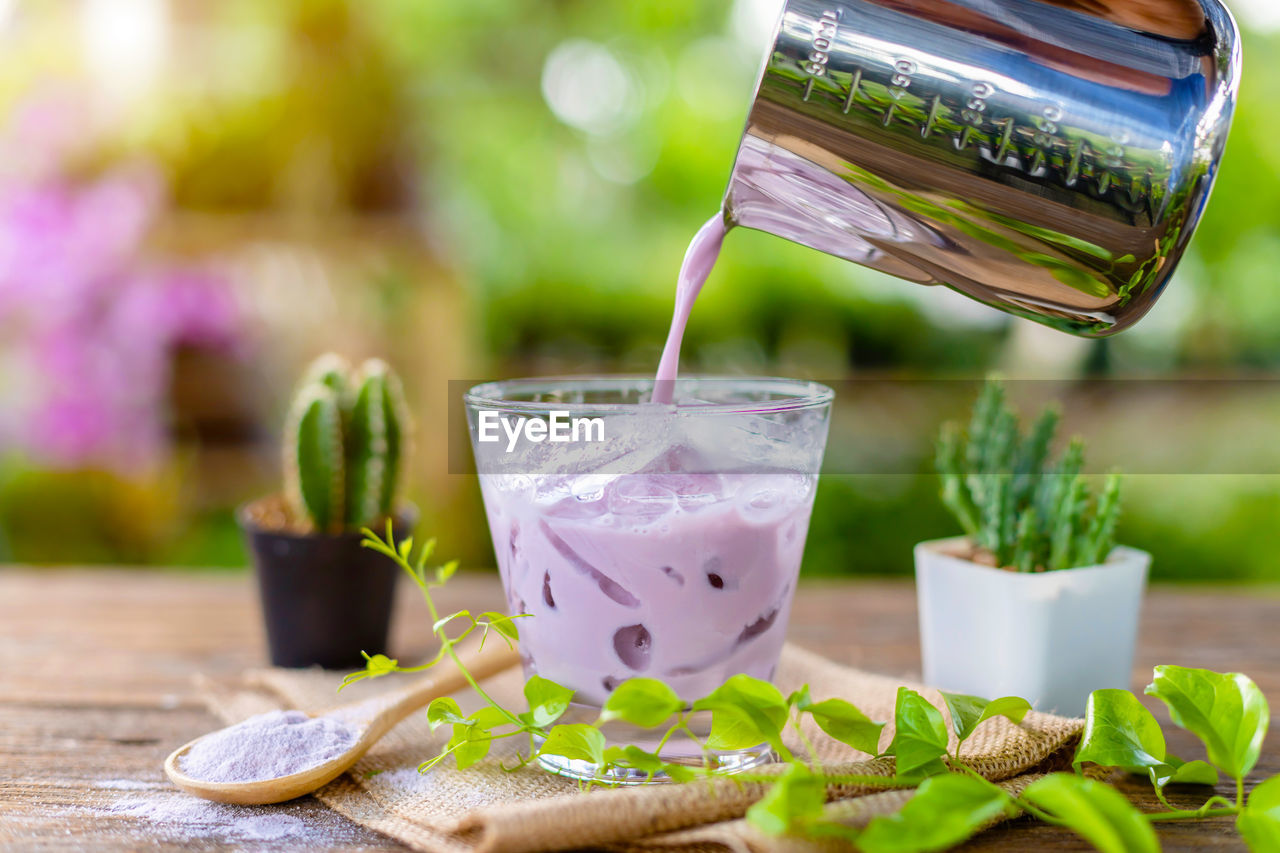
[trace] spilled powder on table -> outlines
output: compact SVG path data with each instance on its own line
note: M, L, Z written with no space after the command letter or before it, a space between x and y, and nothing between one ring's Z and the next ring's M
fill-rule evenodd
M251 849L273 841L316 847L327 845L368 843L367 830L313 800L298 800L273 806L230 806L170 790L120 799L88 808L99 818L117 817L133 822L149 844L161 840L182 844L194 844L198 841L211 841L216 844L250 845ZM75 806L77 814L85 806Z
M160 781L150 782L133 779L107 779L94 782L93 787L106 790L158 790L167 788L169 783Z
M115 815L126 815L148 821L158 830L177 830L180 836L187 838L211 834L225 840L242 841L273 841L283 839L297 839L310 834L315 838L315 829L322 829L291 815L240 806L227 806L183 794L177 794L161 799L123 799L104 810Z
M346 724L328 717L312 718L299 710L282 711L278 710L251 717L238 724L199 739L179 760L182 771L192 778L212 782L247 782L278 778L313 768L345 752L356 741L356 732Z

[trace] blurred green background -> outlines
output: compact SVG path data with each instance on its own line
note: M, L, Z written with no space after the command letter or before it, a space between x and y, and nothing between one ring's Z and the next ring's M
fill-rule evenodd
M479 567L492 562L475 479L447 473L448 379L650 370L656 365L672 306L675 272L690 236L718 205L737 144L759 56L777 6L768 0L469 0L463 3L358 0L0 0L0 413L0 562L246 566L232 510L243 501L278 487L277 428L296 371L320 350L387 357L405 376L419 429L411 493L444 552ZM734 231L698 306L683 350L686 369L812 377L977 377L996 369L1011 377L1268 376L1280 368L1280 14L1269 0L1229 1L1244 30L1246 72L1226 158L1204 221L1166 296L1138 327L1109 341L1079 341L1003 315L938 288L912 286L759 233ZM1273 531L1280 529L1280 476L1161 474L1130 477L1120 540L1154 552L1156 578L1280 580ZM934 478L921 475L826 476L820 486L805 564L808 574L909 573L911 544L956 530L937 502ZM938 415L893 435L895 470L927 472ZM1271 430L1253 423L1252 440L1269 447ZM1074 422L1088 438L1105 425Z

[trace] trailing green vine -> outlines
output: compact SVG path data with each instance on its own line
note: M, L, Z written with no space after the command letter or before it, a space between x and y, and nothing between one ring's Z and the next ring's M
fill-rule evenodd
M611 784L620 772L687 782L728 774L716 766L714 751L748 749L767 743L783 767L781 772L734 774L731 779L768 785L765 795L748 809L747 818L762 833L845 839L865 853L907 853L942 850L957 845L998 820L1023 814L1069 829L1104 853L1147 853L1159 850L1155 823L1232 816L1243 839L1255 853L1280 851L1280 775L1246 789L1246 778L1256 766L1270 718L1266 699L1245 675L1171 666L1157 666L1147 693L1167 704L1172 721L1204 742L1207 759L1186 761L1168 752L1159 722L1129 690L1097 690L1090 696L1082 736L1074 756L1074 771L1048 774L1015 793L983 777L964 760L964 745L980 726L998 716L1018 725L1031 708L1025 699L1007 696L993 700L942 692L952 729L941 711L917 691L901 686L896 697L893 738L884 750L879 748L884 721L875 721L843 698L812 699L807 685L785 696L772 684L740 673L689 706L664 682L636 677L617 685L592 723L561 723L574 691L535 674L524 683L525 711L510 710L495 701L466 670L455 647L479 630L483 643L492 636L515 647L520 617L491 612L439 614L431 593L454 574L456 562L426 571L435 540L425 543L414 556L412 538L396 543L389 526L385 539L366 529L364 545L392 558L419 586L429 609L441 650L425 664L406 667L382 655L366 656L366 669L348 676L343 685L392 673L420 671L450 658L485 704L467 715L452 697L437 698L426 709L432 730L449 725L450 736L441 752L418 768L423 773L451 756L461 770L486 758L494 741L515 737L528 739L517 768L544 756L588 762L598 769L592 784ZM850 826L827 813L827 796L832 785L854 785L872 789L916 789L899 812L873 818L864 826ZM894 758L894 775L852 775L825 771L800 728L806 716L829 737L872 756ZM1093 764L1148 776L1164 810L1141 812L1115 788L1082 773ZM1215 785L1223 774L1235 783L1235 798L1211 795L1196 809L1174 809L1163 795L1167 784ZM609 744L600 727L617 719L659 735L655 750ZM659 755L672 738L688 738L703 756L701 764L670 764ZM690 725L691 714L711 713L710 733L702 738ZM798 755L782 738L791 729L804 747Z

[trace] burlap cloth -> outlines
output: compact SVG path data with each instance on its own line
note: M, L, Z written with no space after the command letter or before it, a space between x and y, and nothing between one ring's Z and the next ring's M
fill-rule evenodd
M813 850L825 845L798 839L766 837L753 830L741 816L766 791L765 786L724 781L580 791L577 783L529 766L511 773L501 769L527 741L516 737L495 742L488 760L461 772L447 759L423 776L415 768L436 754L447 737L447 728L432 734L421 711L398 725L348 773L315 794L321 801L354 821L421 850L455 853L519 852L593 847L620 850ZM1066 766L1083 721L1032 712L1019 726L999 718L983 724L965 743L962 756L983 775L1017 792L1041 773ZM251 670L238 685L203 685L210 710L229 723L282 706L316 710L365 697L397 682L397 677L361 682L337 695L338 676L317 671ZM776 680L784 694L807 682L815 700L836 697L848 699L875 720L892 720L898 681L840 666L790 644L784 649ZM898 809L913 793L842 786L830 791L829 813L855 826ZM892 775L892 762L858 753L807 724L806 731L826 771L860 775ZM522 676L517 667L495 676L484 685L499 702L521 708ZM464 710L478 706L472 695L457 695ZM941 707L937 691L923 690L925 696ZM892 736L892 723L883 731L882 749Z

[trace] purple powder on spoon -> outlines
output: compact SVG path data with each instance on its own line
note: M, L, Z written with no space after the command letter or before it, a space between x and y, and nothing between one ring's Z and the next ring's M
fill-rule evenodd
M300 711L269 711L200 739L179 759L182 771L192 778L204 781L234 783L268 780L306 771L340 755L356 742L356 732L350 727L329 717L312 718Z

